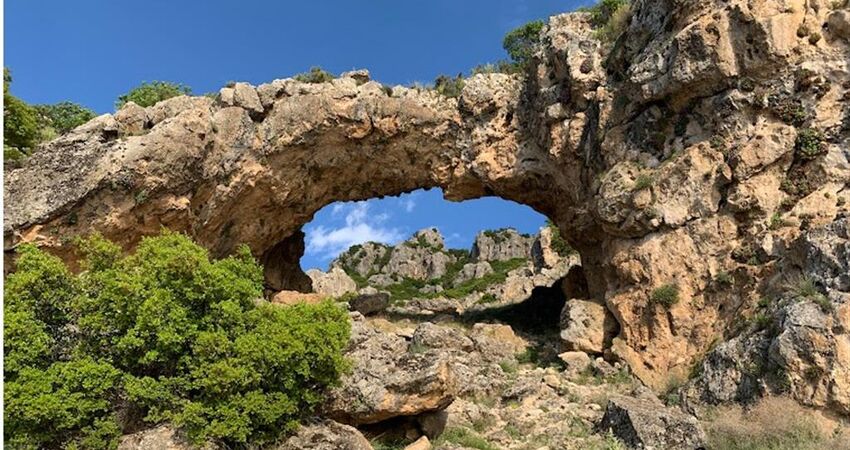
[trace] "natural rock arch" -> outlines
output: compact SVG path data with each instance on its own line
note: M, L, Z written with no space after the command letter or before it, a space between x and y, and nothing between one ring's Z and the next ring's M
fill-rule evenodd
M222 90L218 99L178 97L145 109L130 104L113 115L104 115L44 146L21 168L6 173L4 235L7 252L23 241L39 243L72 260L68 236L98 231L128 247L163 226L186 232L219 256L246 242L276 272L297 261L298 232L317 210L334 201L358 200L440 186L448 199L458 200L493 195L525 204L551 218L581 254L591 296L604 300L621 327L608 352L625 360L643 381L661 390L672 379L687 376L696 360L759 298L759 286L772 275L773 266L747 263L749 254L777 259L785 245L800 235L800 227L771 231L766 222L776 213L785 221L811 215L805 226L819 227L848 212L848 133L841 123L850 113L838 99L847 92L847 43L836 34L815 45L776 30L795 30L805 21L826 22L827 9L779 8L777 2L703 2L635 0L628 29L611 49L597 41L585 13L551 17L534 65L523 77L498 74L478 75L468 80L459 99L447 99L431 91L383 86L354 73L324 84L303 84L288 78L254 88L242 82ZM813 127L834 130L823 144L823 156L806 164L818 178L791 196L781 190L781 181L800 166L794 155L795 127L783 122L782 114L763 101L768 93L777 98L804 98ZM831 89L824 98L808 78L805 92L795 92L803 63ZM654 289L672 283L679 288L679 302L667 307L651 300ZM737 288L724 290L715 281L719 273L732 274ZM832 398L828 387L818 387L820 403L846 401Z

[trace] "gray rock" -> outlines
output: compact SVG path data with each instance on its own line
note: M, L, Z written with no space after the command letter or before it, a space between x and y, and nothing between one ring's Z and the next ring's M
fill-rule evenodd
M507 260L517 258L531 258L532 255L531 250L535 240L533 236L522 235L513 229L505 229L501 230L480 232L476 237L471 252L471 257L477 261L486 261Z
M371 273L380 273L386 263L387 254L391 249L387 245L373 242L367 242L352 247L341 255L331 263L331 267L340 267L358 274L365 277Z
M850 40L850 11L846 10L836 10L829 15L827 22L830 32L835 36L846 40Z
M844 292L850 292L850 219L842 218L834 221L826 226L808 231L795 241L789 253L789 261L801 269L818 284L824 287Z
M370 81L370 72L366 69L353 70L353 71L344 72L339 76L342 78L351 78L355 80L358 84L362 84Z
M366 316L374 314L384 310L389 306L389 294L382 292L371 294L360 294L349 301L350 308Z
M116 112L114 117L119 126L120 133L132 135L141 133L145 129L148 119L146 109L133 102L128 102Z
M237 106L247 110L252 117L258 114L262 114L264 110L262 103L256 89L248 83L239 82L230 87L225 87L220 90L220 98L221 102L228 106Z
M445 409L438 411L426 413L417 416L416 420L422 432L428 439L433 440L440 436L445 429L448 421L448 413Z
M422 322L415 330L411 340L411 346L415 346L427 348L450 350L458 350L466 352L472 351L475 347L474 343L463 331L456 328L441 326L428 322Z
M493 270L489 263L485 261L480 261L478 262L465 264L453 281L454 286L459 285L469 280L481 278L489 274L493 273Z
M683 450L693 450L706 448L706 436L699 423L695 418L676 409L666 407L657 401L617 396L610 399L599 427L603 431L611 430L614 435L632 448Z
M318 423L301 426L296 434L286 439L281 445L274 447L278 450L300 450L304 449L325 450L373 450L371 444L356 428L329 420Z

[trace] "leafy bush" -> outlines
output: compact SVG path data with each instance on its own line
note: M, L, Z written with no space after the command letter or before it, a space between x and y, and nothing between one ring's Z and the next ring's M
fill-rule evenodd
M12 79L10 71L4 67L4 152L9 153L13 149L25 154L38 143L39 132L38 127L38 117L35 109L23 101L11 94L9 90ZM10 146L10 150L5 149Z
M35 108L41 119L43 128L49 127L59 134L65 133L87 122L95 117L95 113L91 110L73 102L64 101L56 104L40 105L36 105Z
M650 296L650 304L659 304L667 308L669 308L679 302L679 287L675 284L665 284L653 290Z
M119 247L97 236L81 242L84 272L74 277L60 260L31 246L21 246L16 272L7 277L5 290L6 438L27 447L112 448L121 429L138 423L120 423L117 417L143 417L146 422L170 421L183 429L196 444L212 439L231 445L268 442L293 429L301 418L320 402L322 389L335 383L348 365L341 354L351 332L346 313L331 302L282 308L268 304L254 304L262 294L262 271L245 246L231 257L211 262L208 253L181 234L165 231L158 236L144 239L132 255L122 256Z
M654 178L648 174L642 173L637 176L635 180L634 184L632 188L633 191L639 191L648 188L652 186L654 182Z
M178 96L191 94L191 88L182 84L164 81L154 81L150 82L144 82L123 95L119 96L116 102L116 109L119 109L129 102L133 102L140 106L145 107L152 106L161 101Z
M540 41L540 34L545 24L540 20L536 20L525 24L513 30L506 34L503 40L503 47L516 65L522 68L526 67L531 63L535 49Z
M795 144L796 155L804 160L811 160L816 158L821 154L825 153L824 138L823 134L817 130L809 128L805 128L798 131L798 133Z
M320 67L316 67L311 68L309 72L301 73L294 76L293 78L297 81L305 83L311 83L316 84L321 83L328 82L336 78L333 74L324 70Z
M439 94L449 97L456 98L460 96L462 92L464 84L464 80L462 74L459 74L453 78L446 75L440 75L435 79L434 88Z

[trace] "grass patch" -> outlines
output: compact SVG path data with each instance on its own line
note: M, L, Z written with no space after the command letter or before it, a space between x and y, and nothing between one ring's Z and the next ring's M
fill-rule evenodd
M314 66L307 72L301 73L294 76L293 79L300 82L306 83L317 84L331 81L336 78L333 74L324 70L320 67Z
M729 450L790 450L847 449L849 436L834 424L820 417L789 399L781 398L769 398L763 400L750 409L745 411L739 407L720 408L715 418L706 428L710 448Z
M638 175L632 188L632 191L638 191L649 188L653 185L654 179L651 175L643 173Z
M481 450L498 450L498 448L476 432L464 427L451 427L446 429L443 433L435 442L435 447L438 448L446 444L455 444L463 447Z

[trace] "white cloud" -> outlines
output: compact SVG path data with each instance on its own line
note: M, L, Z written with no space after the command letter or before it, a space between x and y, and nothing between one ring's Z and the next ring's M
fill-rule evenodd
M416 199L417 193L413 193L411 194L403 195L399 197L398 202L399 206L406 212L408 213L412 212L416 205L417 204Z
M399 229L381 225L390 218L386 213L369 215L369 204L365 202L358 202L352 205L345 216L345 226L334 228L321 225L305 230L306 236L306 252L317 254L326 259L335 257L353 245L370 241L388 243L394 243L402 239L403 235ZM340 213L349 206L343 204L338 211L336 205L331 213Z

